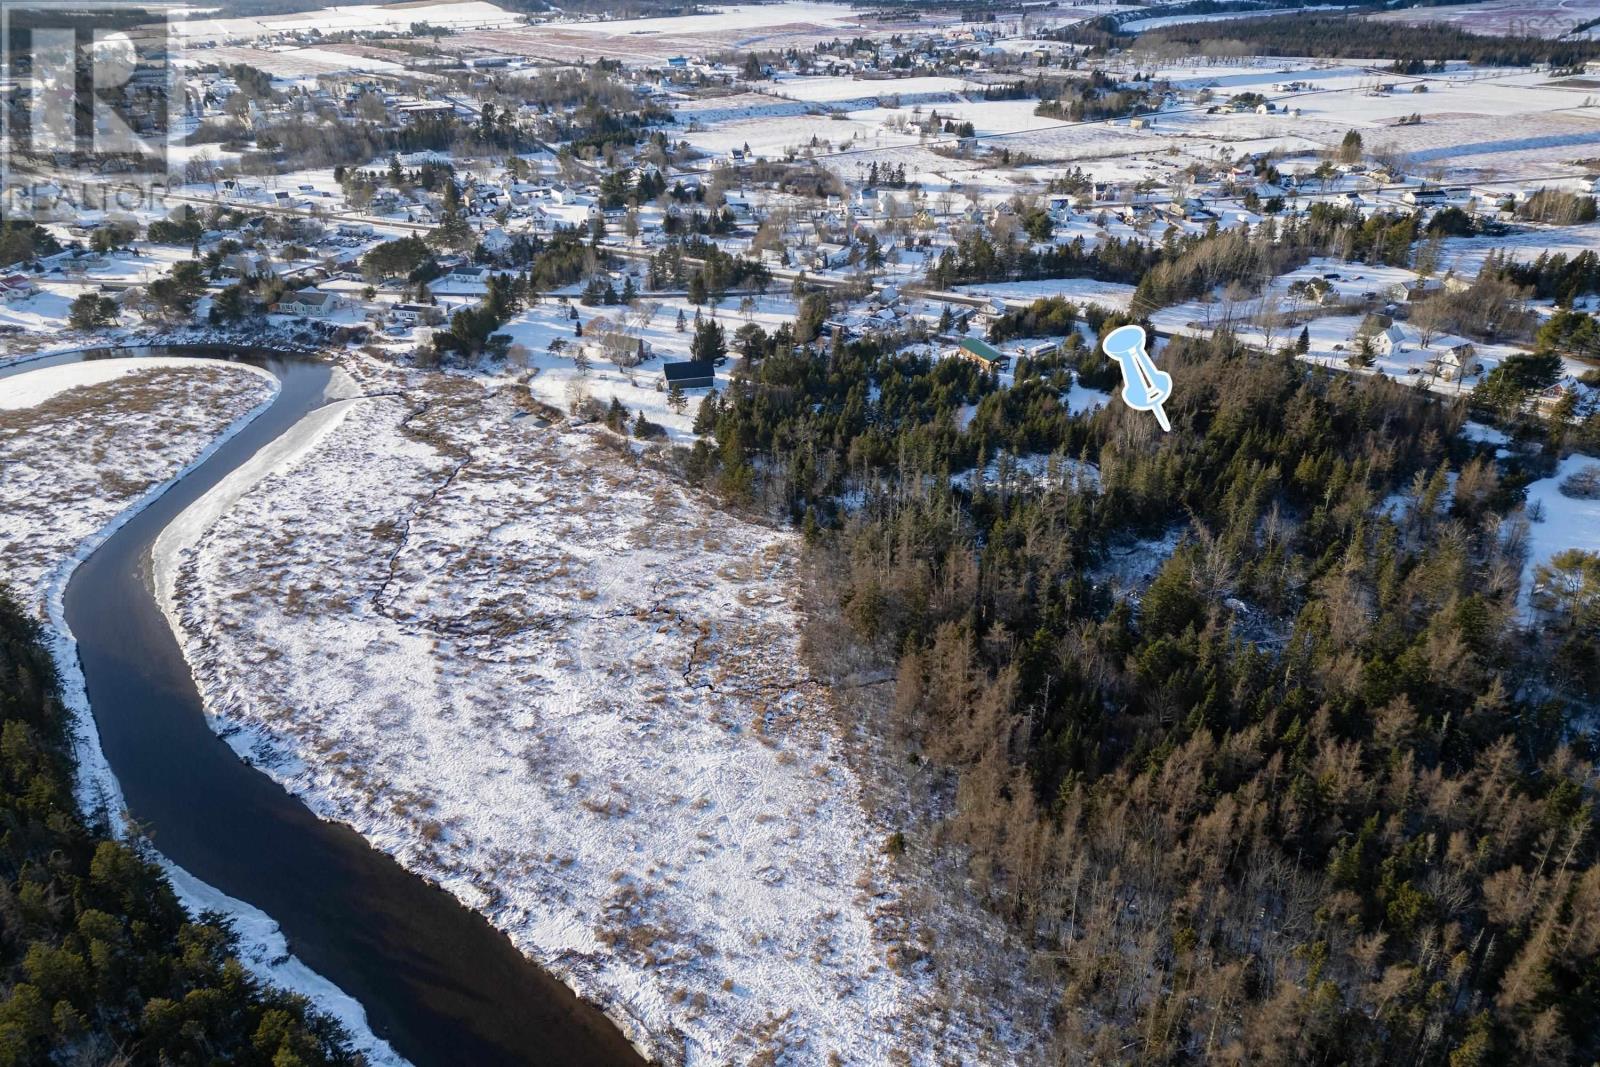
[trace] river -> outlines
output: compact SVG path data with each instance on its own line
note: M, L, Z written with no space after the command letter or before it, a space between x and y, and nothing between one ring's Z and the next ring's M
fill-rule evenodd
M245 763L209 728L190 670L153 594L151 547L163 529L222 478L323 403L332 372L322 361L304 357L208 348L122 350L60 356L0 371L0 377L71 359L180 354L242 360L267 369L280 379L281 391L270 406L112 536L77 569L65 591L65 618L75 636L102 749L123 790L129 811L168 858L211 886L261 909L279 923L295 956L363 1004L373 1031L419 1067L519 1065L641 1065L645 1062L602 1012L531 962L501 933L446 892L407 871L348 827L320 820L278 784Z

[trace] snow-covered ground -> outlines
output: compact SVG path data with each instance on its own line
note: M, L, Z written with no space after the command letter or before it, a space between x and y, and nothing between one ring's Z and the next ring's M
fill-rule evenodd
M324 34L384 30L404 30L417 23L454 29L513 26L519 22L519 17L484 0L450 0L440 3L432 3L424 2L331 7L296 13L252 18L198 19L173 23L173 32L184 43L195 43L253 39L281 33L315 31Z
M173 604L208 710L227 739L325 817L342 820L488 917L528 953L596 1002L666 1061L721 1065L775 1055L778 1062L930 1062L975 1044L965 1026L931 1007L935 991L903 920L899 888L881 848L888 832L864 815L858 781L832 732L829 696L800 666L791 592L796 545L791 535L721 512L687 492L657 461L595 427L541 426L520 386L362 368L369 391L382 383L406 394L355 401L299 456L248 492L179 560ZM963 1006L987 1027L988 1005Z
M273 379L242 366L219 361L150 357L94 361L35 369L0 379L0 496L0 558L6 559L6 579L35 611L42 614L53 572L87 539L102 529L149 489L172 478L230 424L273 395Z
M1526 609L1535 567L1565 549L1577 549L1600 553L1600 501L1567 496L1558 489L1562 481L1581 471L1600 466L1600 458L1578 453L1567 457L1550 477L1532 482L1527 489L1526 508L1530 518L1528 533L1528 556L1523 578L1522 603Z
M61 676L65 701L73 713L79 799L86 809L105 808L122 832L120 789L103 756L87 702L73 639L65 624L61 599L73 569L117 526L251 417L277 392L275 378L247 366L220 361L153 357L92 361L22 371L0 378L0 558L6 562L0 577L46 625L46 637ZM156 855L189 912L217 911L232 919L243 960L259 978L310 996L318 1008L337 1017L374 1067L400 1067L404 1062L368 1029L362 1006L292 956L276 923L257 909L221 893Z
M1090 304L1114 311L1127 311L1136 287L1128 284L1085 278L1070 278L1011 282L1000 282L958 286L957 291L974 295L998 297L1010 305L1025 306L1036 300L1059 296L1078 304Z
M797 23L808 23L823 27L841 27L855 23L856 13L849 5L791 0L777 4L729 5L711 13L679 16L612 20L577 24L569 27L572 31L602 36L661 34L682 35L733 30L750 30Z
M864 79L845 77L786 77L775 80L769 88L772 93L793 99L822 103L831 103L872 98L899 97L903 100L946 96L954 99L975 87L960 79L942 76L922 76L918 77L887 79Z
M526 367L533 372L526 385L531 396L566 412L585 397L607 405L613 397L634 413L643 412L648 420L664 428L671 440L681 443L689 439L695 413L706 389L688 390L684 411L673 411L662 371L663 363L689 359L696 310L709 319L712 309L693 306L685 298L645 294L633 308L594 306L547 300L520 311L503 327L514 343L527 350ZM717 370L717 387L725 390L733 363L736 331L750 322L770 333L795 316L796 302L786 293L751 296L747 313L739 309L744 297L729 297L716 312L730 350L729 362ZM631 339L645 341L653 358L631 369L592 352L589 368L581 370L575 357L585 344L611 328L623 328ZM684 314L685 330L677 331L678 314ZM583 324L583 337L575 336L575 321ZM551 351L551 342L560 342L560 351ZM580 316L574 321L567 317L574 311Z

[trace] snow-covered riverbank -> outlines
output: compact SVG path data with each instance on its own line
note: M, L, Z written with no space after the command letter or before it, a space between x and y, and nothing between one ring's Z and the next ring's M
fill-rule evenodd
M190 358L131 357L37 368L0 379L0 554L7 562L4 577L46 623L46 637L60 675L64 700L73 713L79 801L85 811L103 813L115 833L127 833L120 788L101 750L62 601L75 568L119 528L210 455L271 403L278 389L273 375L244 364ZM189 912L219 911L233 922L242 959L259 978L309 996L318 1007L340 1020L374 1067L405 1062L369 1030L362 1006L292 956L277 924L257 909L221 893L155 854Z

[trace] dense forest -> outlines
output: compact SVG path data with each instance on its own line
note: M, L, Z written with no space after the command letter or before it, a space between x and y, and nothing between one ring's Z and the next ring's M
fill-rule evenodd
M1057 300L1012 327L1064 334L1058 354L1019 362L1010 389L974 365L909 356L869 341L797 354L792 337L741 330L745 370L702 408L689 473L734 499L784 509L806 532L813 669L835 679L875 664L892 686L839 686L843 721L869 724L891 767L920 768L940 783L891 841L891 854L948 856L1027 945L1054 993L1049 1025L1057 1062L1587 1064L1600 1054L1600 867L1596 863L1593 709L1600 694L1600 559L1564 557L1537 572L1539 626L1526 628L1518 602L1526 541L1520 490L1553 467L1553 443L1506 462L1458 435L1467 404L1444 404L1391 381L1338 374L1239 346L1228 334L1168 344L1160 359L1183 386L1169 403L1174 433L1118 406L1072 418L1061 401L1074 376L1103 385L1109 376L1069 306ZM1510 427L1537 444L1547 433L1538 417L1509 411ZM1590 411L1572 435L1600 445L1600 417Z
M1442 24L1400 25L1345 15L1299 14L1163 26L1139 35L1142 47L1188 48L1198 53L1214 42L1240 42L1243 54L1308 57L1348 57L1436 63L1461 59L1477 65L1526 66L1540 63L1569 68L1600 56L1600 41L1480 35Z
M258 984L233 955L233 934L215 917L191 920L158 868L129 846L86 826L74 802L67 713L60 702L54 666L41 644L38 626L0 586L0 847L0 1066L13 1067L48 1064L165 1065L259 1065L265 1067L360 1064L337 1024L311 1011L304 999Z

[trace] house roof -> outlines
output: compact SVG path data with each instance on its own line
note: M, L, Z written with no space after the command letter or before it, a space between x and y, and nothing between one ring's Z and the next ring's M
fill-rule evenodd
M713 378L715 373L714 365L707 361L680 361L663 364L663 372L666 382L671 383L693 380Z
M987 342L976 338L963 338L960 342L958 347L963 351L986 363L993 364L1001 361L1006 357Z

